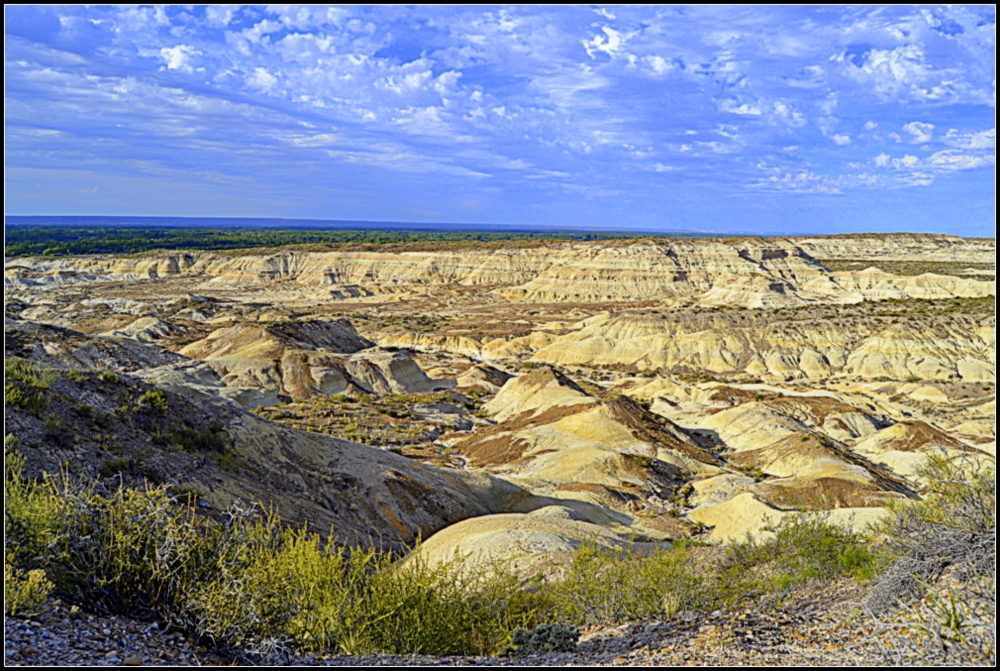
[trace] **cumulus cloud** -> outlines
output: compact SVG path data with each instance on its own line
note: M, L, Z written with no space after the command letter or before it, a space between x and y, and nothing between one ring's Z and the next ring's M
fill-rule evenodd
M762 115L762 111L759 105L748 103L738 103L738 101L733 99L724 99L719 104L720 110L733 114L740 115L758 116Z
M234 16L239 9L239 5L208 5L205 10L205 20L207 25L214 28L227 28L232 21Z
M903 130L912 135L912 142L920 144L930 142L933 138L933 134L934 124L919 122L909 122L903 126Z
M996 145L995 138L996 135L995 128L977 132L963 132L956 129L950 129L944 137L944 141L948 144L952 146L964 149L983 150L988 150L995 149Z
M591 59L595 58L597 53L604 53L609 56L613 56L620 51L623 43L623 39L621 33L609 27L605 26L601 28L604 35L596 35L591 40L582 42L588 55Z
M676 69L675 65L659 55L645 55L640 60L650 68L656 75L665 75Z
M977 155L973 155L965 154L955 150L945 150L934 153L926 161L933 167L945 170L966 170L983 167L989 165L995 164L995 158Z
M265 68L261 67L256 67L253 72L246 77L246 82L249 87L264 93L270 92L278 84L278 79Z
M191 57L202 55L202 52L189 45L183 44L172 47L164 47L159 50L160 57L165 63L165 69L170 70L178 70L184 72L192 72Z
M804 115L796 110L789 104L782 101L776 101L772 104L775 115L785 123L793 127L800 127L805 125L807 121Z
M926 78L929 69L925 59L923 50L914 43L890 49L870 49L859 65L847 57L846 51L833 59L842 64L847 75L867 85L879 96L884 99L890 99L908 93L919 93L919 88Z

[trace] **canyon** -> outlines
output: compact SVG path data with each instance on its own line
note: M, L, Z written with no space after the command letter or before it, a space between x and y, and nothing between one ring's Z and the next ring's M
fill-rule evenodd
M769 525L796 511L823 511L836 523L859 529L884 514L891 501L921 497L920 463L931 453L952 459L995 460L995 241L939 235L890 234L812 237L683 239L653 238L575 242L431 244L382 250L301 247L245 251L154 251L135 255L5 258L5 355L63 371L46 415L5 404L6 432L16 434L35 474L70 462L80 475L154 479L194 493L205 512L218 515L234 500L257 500L276 507L287 522L304 522L346 544L404 549L423 538L420 553L437 562L459 555L472 564L513 557L526 576L591 541L610 547L666 547L681 537L720 542L768 533ZM199 453L170 437L219 434L221 447ZM163 413L139 401L154 390L165 395Z

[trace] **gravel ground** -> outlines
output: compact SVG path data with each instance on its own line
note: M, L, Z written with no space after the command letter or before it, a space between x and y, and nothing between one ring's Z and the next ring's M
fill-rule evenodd
M446 657L374 655L362 656L286 656L266 659L269 664L296 665L431 665L435 666L558 665L622 666L647 665L830 665L845 666L886 664L879 645L864 622L853 615L861 589L846 582L795 595L780 608L707 613L683 612L666 621L650 621L585 629L576 652L533 655L520 658L482 657ZM51 604L45 613L33 619L5 618L5 665L216 665L251 662L210 650L180 633L160 630L156 624L81 613L58 604Z

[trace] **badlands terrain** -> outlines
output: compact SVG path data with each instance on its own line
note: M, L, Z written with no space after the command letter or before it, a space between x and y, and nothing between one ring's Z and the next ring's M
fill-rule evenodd
M928 454L995 460L995 240L895 233L801 238L649 239L578 242L431 244L362 250L315 246L243 251L157 251L128 256L27 257L5 259L5 354L75 373L58 377L46 414L5 404L5 433L17 435L30 475L67 466L79 476L167 483L192 495L205 513L219 515L236 498L275 505L284 520L331 532L338 544L403 550L422 538L421 554L432 563L460 555L472 566L505 557L525 576L558 564L585 543L643 551L686 538L713 543L768 534L767 527L798 511L829 511L830 521L858 530L884 515L889 502L919 498L925 487L918 472Z

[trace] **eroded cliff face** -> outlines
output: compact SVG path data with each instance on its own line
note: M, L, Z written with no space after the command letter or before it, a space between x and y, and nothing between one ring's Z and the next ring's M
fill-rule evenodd
M993 264L995 260L995 239L971 239L948 235L932 234L895 233L891 234L865 234L807 237L795 238L796 243L811 256L823 259L858 259L874 261L901 261Z
M580 322L578 330L553 338L530 355L533 361L562 364L589 365L683 372L739 373L783 379L876 378L947 380L987 382L995 378L995 317L983 314L978 318L956 317L935 325L930 317L922 323L899 323L898 317L838 319L832 309L827 316L790 313L776 319L774 315L732 314L714 316L626 313L614 316L604 314Z
M78 283L197 278L197 291L293 286L310 290L315 297L333 292L339 297L398 293L447 286L491 288L495 296L513 302L555 302L612 303L646 301L714 306L778 307L819 302L842 303L899 298L977 297L995 294L995 281L930 274L903 277L873 270L862 273L831 272L796 239L749 239L726 241L712 240L646 241L612 244L559 243L537 248L389 253L367 252L308 252L286 251L273 254L229 255L196 252L146 255L135 257L86 257L57 260L18 260L5 265L7 287L40 287ZM962 257L964 247L923 245L929 249L904 250L904 259L923 254L952 261ZM810 243L817 253L847 254L860 245L856 242L823 246ZM978 260L987 244L977 242L965 251ZM878 257L878 248L865 253Z

